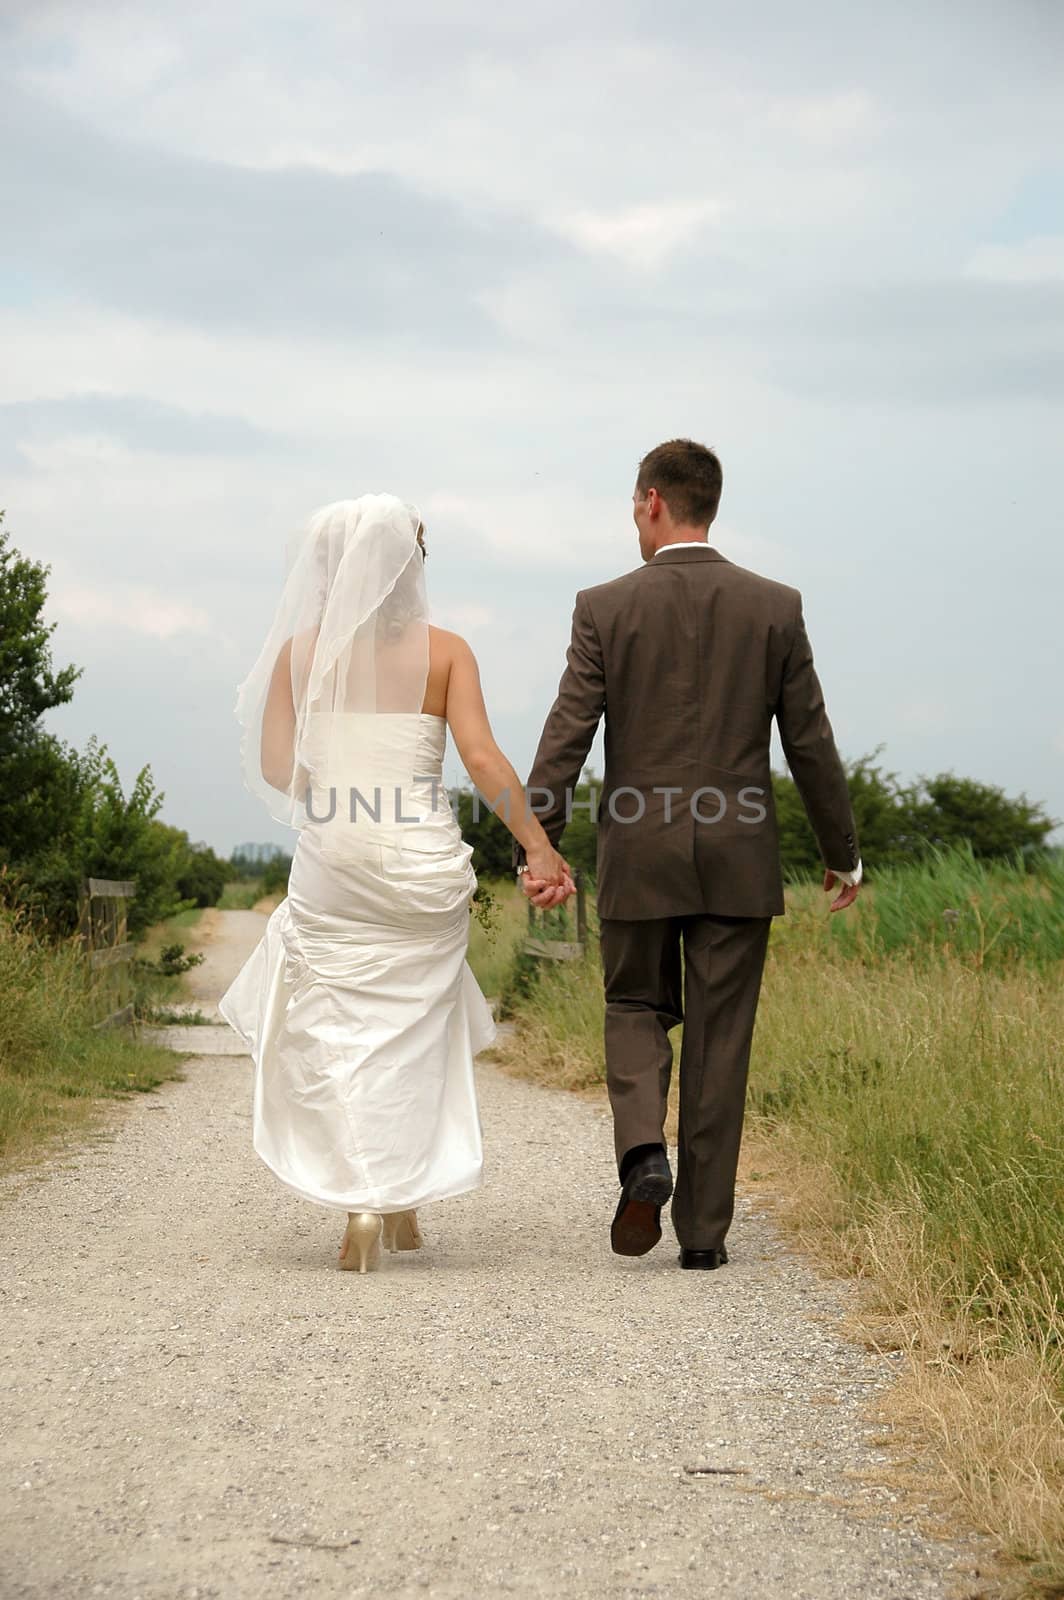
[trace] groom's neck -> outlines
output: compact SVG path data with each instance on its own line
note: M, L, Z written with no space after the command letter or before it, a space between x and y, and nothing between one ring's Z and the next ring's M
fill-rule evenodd
M700 527L695 525L672 524L668 530L663 532L661 537L657 540L654 553L675 544L697 542L708 543L709 529L704 526Z

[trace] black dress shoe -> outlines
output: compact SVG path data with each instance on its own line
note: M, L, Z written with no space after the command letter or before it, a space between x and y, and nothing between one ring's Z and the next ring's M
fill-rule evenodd
M660 1215L661 1206L670 1198L673 1188L672 1174L663 1148L650 1152L635 1163L625 1177L619 1203L611 1227L611 1247L616 1254L627 1256L641 1256L654 1247L661 1238Z
M726 1250L723 1245L719 1248L704 1250L681 1248L679 1256L679 1263L683 1269L692 1269L713 1270L727 1263L728 1259Z

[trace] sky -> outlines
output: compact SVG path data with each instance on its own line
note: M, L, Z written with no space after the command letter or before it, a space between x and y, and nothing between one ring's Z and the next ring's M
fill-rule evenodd
M394 492L423 508L433 619L466 635L478 655L496 738L524 774L562 671L575 592L640 564L630 498L639 457L662 439L690 435L721 454L725 491L711 541L729 559L799 588L830 715L844 756L871 754L906 780L949 770L1026 795L1064 819L1060 473L1064 376L1064 10L1053 0L856 6L846 3L732 5L640 0L525 6L421 0L110 4L7 0L0 25L0 119L4 247L0 257L0 502L14 546L48 564L53 663L83 667L71 704L48 714L46 727L79 748L96 734L128 786L146 764L165 797L160 816L223 853L246 841L295 841L241 785L234 695L259 650L279 594L286 541L318 505L367 492Z

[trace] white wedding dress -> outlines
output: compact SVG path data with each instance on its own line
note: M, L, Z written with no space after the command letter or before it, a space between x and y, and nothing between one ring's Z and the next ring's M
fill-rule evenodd
M244 1039L254 1060L253 1147L277 1177L307 1200L348 1211L396 1212L468 1191L482 1182L482 1143L473 1072L474 1057L496 1037L491 1012L465 960L475 874L441 780L447 723L437 715L405 713L365 716L352 712L341 722L340 760L336 760L336 729L311 716L303 744L313 760L315 737L330 738L330 770L336 773L336 815L329 823L303 825L296 844L287 896L269 917L262 939L218 1004L221 1014Z

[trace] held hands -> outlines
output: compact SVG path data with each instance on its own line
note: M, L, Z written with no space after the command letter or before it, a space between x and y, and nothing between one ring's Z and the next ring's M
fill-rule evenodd
M562 904L575 892L575 885L569 864L548 844L530 848L527 852L528 871L520 876L521 889L532 904L542 909L549 909Z
M829 908L832 914L846 909L854 903L858 895L860 887L859 883L855 885L841 884L834 873L830 869L825 872L823 887L825 892L830 892L836 883L840 883L840 892Z
M520 876L522 890L532 904L542 909L549 909L561 904L576 892L571 868L562 856L548 846L540 846L527 851L528 871ZM829 893L839 882L841 890L829 908L831 913L842 911L854 904L860 891L860 885L841 884L832 870L826 870L822 888Z

